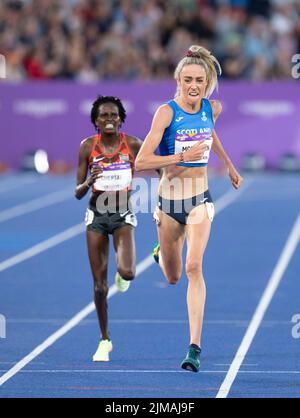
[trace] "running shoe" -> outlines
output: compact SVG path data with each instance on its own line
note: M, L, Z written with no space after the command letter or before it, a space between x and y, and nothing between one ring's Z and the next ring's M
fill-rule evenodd
M159 243L155 243L152 254L155 261L155 262L159 264L159 259L160 245Z
M122 293L127 291L130 285L130 281L126 280L123 279L118 272L117 272L115 276L115 283L119 291L122 292Z
M185 359L183 360L181 364L181 368L182 368L189 371L198 372L200 368L200 354L201 350L190 346L187 354Z
M111 340L100 340L100 342L97 350L93 357L93 361L96 362L108 362L109 360L109 354L112 350L113 348Z

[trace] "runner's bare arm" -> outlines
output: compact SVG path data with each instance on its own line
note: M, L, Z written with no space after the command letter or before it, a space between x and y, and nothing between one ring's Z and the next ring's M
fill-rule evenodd
M212 147L214 152L223 163L227 171L230 178L232 184L235 189L237 189L241 186L243 179L240 175L236 169L234 165L225 151L219 138L215 130L214 130L212 135L213 139L213 143ZM214 122L216 121L222 110L222 106L220 102L212 100L211 103L213 111Z
M153 119L151 128L143 143L139 152L137 156L135 164L135 168L137 171L146 170L157 169L165 167L170 165L180 163L180 155L160 156L155 155L155 151L159 145L162 139L164 131L170 124L172 119L173 113L171 108L167 105L162 105L155 114Z
M225 151L217 134L215 130L214 130L212 135L213 139L213 141L212 146L213 150L218 157L224 164L227 167L230 163L231 165L231 161ZM222 106L220 102L216 100L211 100L210 102L212 107L214 123L215 123L220 114L222 110Z
M91 186L96 180L99 175L103 171L101 167L94 167L91 171L91 176L87 177L88 170L89 166L89 162L88 160L91 150L91 140L87 139L83 141L82 140L80 148L77 172L77 185L75 191L75 197L80 200L86 195L88 191Z
M142 146L143 142L142 140L136 137L131 136L127 136L127 141L129 145L133 155L136 158ZM159 176L160 177L162 173L162 170L158 168L159 169L155 169Z

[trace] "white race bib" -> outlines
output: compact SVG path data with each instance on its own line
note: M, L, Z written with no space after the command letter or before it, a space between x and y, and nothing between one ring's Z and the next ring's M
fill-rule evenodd
M131 185L132 179L132 173L131 166L129 162L120 162L122 163L116 162L118 163L107 164L109 165L103 164L103 171L99 177L94 184L94 189L101 191L119 191L127 188Z
M206 134L202 135L201 134L197 134L192 136L188 135L176 135L175 140L175 154L180 154L178 153L184 152L188 150L194 145L201 140L204 140L206 145L209 147L204 153L202 159L194 161L191 161L191 163L202 163L207 164L209 159L210 152L213 140L211 136Z

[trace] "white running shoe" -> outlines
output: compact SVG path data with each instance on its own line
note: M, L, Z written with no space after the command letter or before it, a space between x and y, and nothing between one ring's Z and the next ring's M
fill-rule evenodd
M122 293L127 291L130 286L130 281L126 280L123 279L118 272L117 272L115 276L115 283L119 291L122 292Z
M100 342L97 350L93 357L93 361L96 362L108 362L109 360L109 354L112 350L113 349L112 342L109 340L101 340Z

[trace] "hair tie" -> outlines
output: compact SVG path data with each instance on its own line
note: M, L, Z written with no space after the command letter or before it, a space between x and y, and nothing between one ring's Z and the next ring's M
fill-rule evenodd
M189 49L186 55L188 57L194 57L194 53L190 50Z

